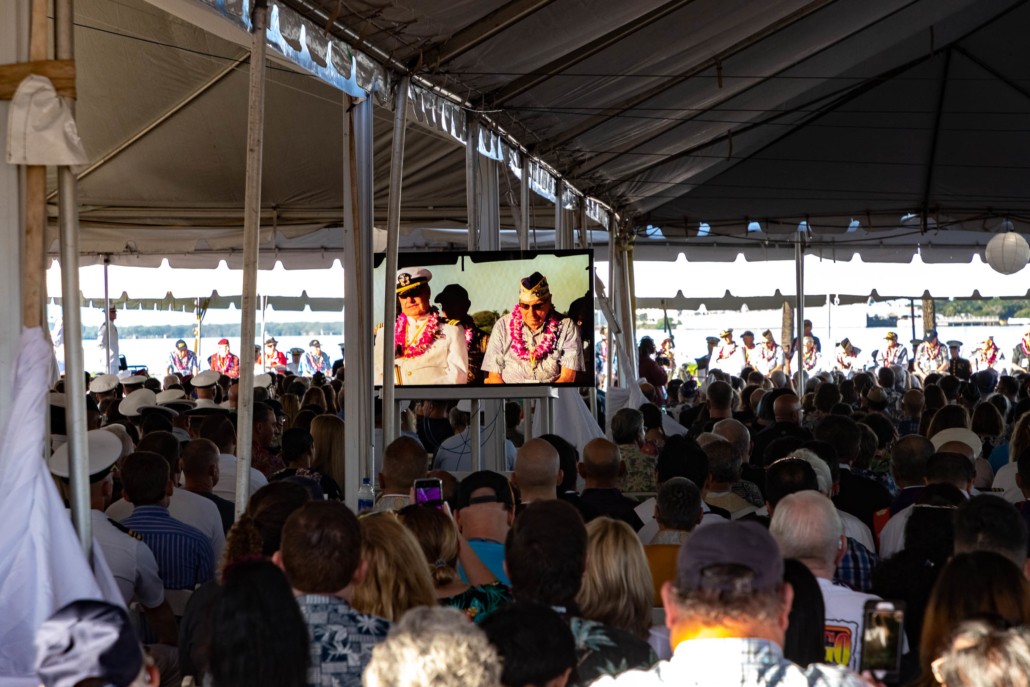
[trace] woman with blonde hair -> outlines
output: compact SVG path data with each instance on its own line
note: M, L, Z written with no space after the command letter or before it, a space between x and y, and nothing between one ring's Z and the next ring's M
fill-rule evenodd
M345 489L345 425L343 420L333 415L318 415L311 421L310 432L314 441L314 456L312 460L311 467L316 471L331 477L341 489Z
M284 430L292 428L297 415L300 411L300 398L294 394L285 394L280 397L281 403L285 417Z
M651 623L651 613L654 594L653 580L642 544L628 523L601 516L587 523L587 552L583 583L577 598L582 616L608 625L645 639L649 638Z
M437 602L432 580L425 566L422 552L414 536L401 524L393 513L385 512L363 516L360 520L362 535L362 559L368 564L365 575L354 591L352 605L358 612L379 616L394 622L398 621L409 609L421 606L435 606Z
M449 514L430 506L410 505L398 511L398 518L414 536L421 548L423 569L428 570L433 580L436 598L441 605L454 607L463 611L473 620L478 623L495 611L511 602L512 598L509 589L499 582L464 539ZM464 582L457 571L459 560L469 582Z
M308 388L302 399L301 404L302 409L306 408L311 409L318 408L320 413L325 413L326 409L325 395L319 387Z

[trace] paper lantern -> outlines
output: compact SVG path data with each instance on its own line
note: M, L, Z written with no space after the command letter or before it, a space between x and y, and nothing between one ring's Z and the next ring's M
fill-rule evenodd
M996 271L1002 274L1008 275L1016 273L1023 269L1030 260L1030 245L1023 236L1013 231L995 235L988 243L986 249L986 259L989 265Z

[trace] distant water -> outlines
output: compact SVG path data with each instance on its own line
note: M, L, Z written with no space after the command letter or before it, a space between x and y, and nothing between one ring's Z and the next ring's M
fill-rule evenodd
M781 316L779 311L751 311L747 312L715 312L703 314L679 313L680 326L674 328L677 365L707 354L706 336L717 336L723 328L733 328L738 343L743 332L749 329L756 334L756 343L761 341L761 332L768 327L780 341ZM831 354L836 343L846 337L863 352L860 358L866 358L884 345L886 331L896 331L901 342L911 351L912 328L909 320L902 321L895 327L866 327L865 310L863 306L841 306L834 309L831 316L827 317L825 308L806 309L806 316L814 322L814 334L820 338L825 354ZM965 343L961 354L968 358L986 336L993 335L1007 361L1013 348L1021 340L1026 324L1004 326L938 326L940 341L956 339ZM154 374L163 374L176 339L121 339L119 348L129 365L144 365ZM294 347L307 350L311 336L276 336L279 349L289 357L289 350ZM316 335L331 360L339 359L343 335ZM101 369L101 354L94 341L85 341L84 348L86 368L91 371ZM216 352L218 337L204 337L201 341L200 357L202 369L206 367L206 358ZM650 334L658 344L667 335L661 330L637 328L638 338ZM230 338L232 352L240 356L239 338ZM916 334L922 333L922 320L916 317ZM187 342L192 349L195 339L189 338ZM670 312L671 317L676 318L677 314Z
M119 343L119 352L126 357L127 364L131 366L145 365L152 375L163 375L177 339L121 339ZM344 340L340 334L325 336L307 337L275 337L278 341L278 348L290 360L289 350L295 346L307 352L309 343L312 338L317 338L322 345L322 350L328 354L332 361L341 358L339 344ZM94 341L85 341L84 346L84 359L87 370L94 371L101 369L103 352ZM206 359L216 352L219 337L202 337L201 342L200 357L201 369L207 369ZM230 350L246 361L246 357L240 354L239 338L230 338ZM194 338L188 338L187 343L192 350L194 343ZM253 356L253 344L250 349Z

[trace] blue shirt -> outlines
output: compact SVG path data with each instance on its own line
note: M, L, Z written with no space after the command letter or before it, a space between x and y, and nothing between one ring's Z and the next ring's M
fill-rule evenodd
M305 594L296 598L308 628L311 644L307 684L311 687L360 687L362 674L370 659L374 646L385 639L390 626L390 622L381 617L359 613L343 600L333 596L317 594Z
M157 505L136 506L132 514L123 520L122 524L141 535L144 541L154 554L165 589L193 589L197 586L213 579L215 570L214 555L210 541L201 531L173 518L165 507Z
M504 563L505 551L502 543L484 539L470 539L469 545L483 563L503 585L510 587L511 583L504 570ZM465 572L459 565L458 571L462 580L468 582Z

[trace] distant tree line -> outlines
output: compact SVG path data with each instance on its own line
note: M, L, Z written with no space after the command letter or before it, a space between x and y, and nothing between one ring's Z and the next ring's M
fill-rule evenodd
M995 298L976 300L962 300L946 301L942 300L937 302L937 313L942 316L953 317L964 315L979 317L995 317L1001 320L1030 317L1030 300L1019 300Z
M343 336L343 326L341 322L289 322L283 323L266 324L266 334L278 337L291 336ZM195 337L195 330L193 326L153 325L149 326L118 326L119 338L158 339L189 339ZM239 338L241 329L241 324L230 323L203 325L202 332L203 337L216 337ZM98 326L83 327L83 339L95 339L98 335ZM260 323L256 331L260 335Z

